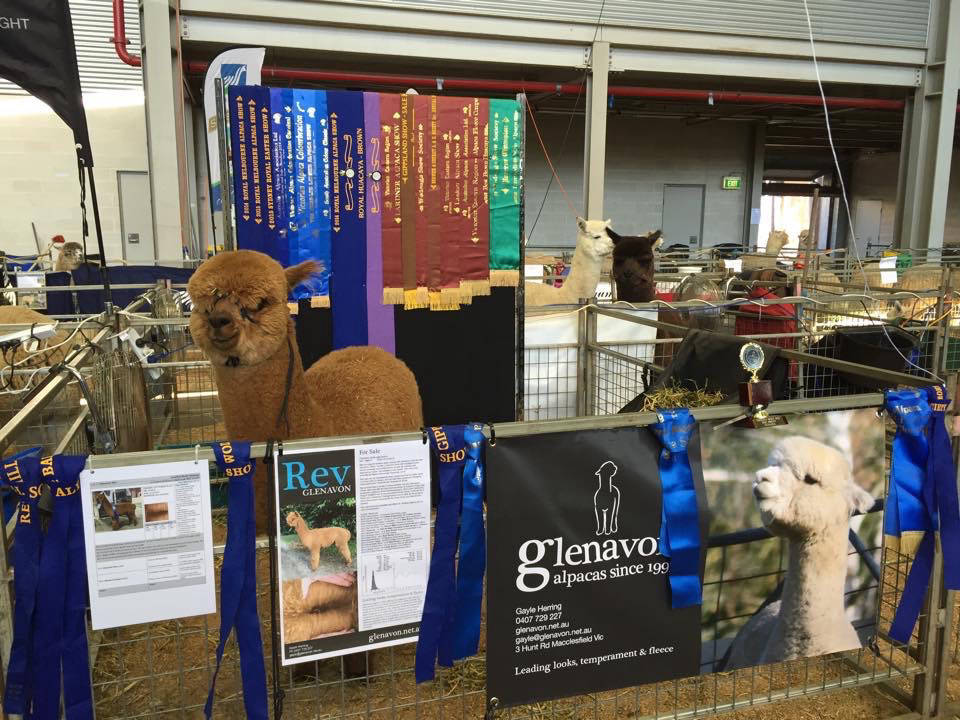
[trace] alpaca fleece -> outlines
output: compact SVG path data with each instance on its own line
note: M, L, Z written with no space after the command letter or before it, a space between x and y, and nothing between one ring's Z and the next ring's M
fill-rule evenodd
M767 467L757 471L754 494L764 524L773 534L788 539L788 566L781 598L758 611L739 631L731 648L725 670L826 654L861 647L858 635L846 617L844 599L849 521L851 513L868 511L874 501L872 496L853 482L849 461L835 449L805 437L787 437L774 448Z
M190 320L191 336L213 365L227 432L232 440L255 441L381 433L419 429L422 424L421 402L416 380L406 365L382 349L368 346L344 348L322 357L304 373L292 320L286 304L289 291L316 271L316 264L309 261L287 269L265 254L245 250L221 253L200 265L187 286L194 305ZM266 531L268 481L263 463L259 464L254 482L258 534Z
M617 299L636 303L651 302L656 296L654 279L655 261L655 252L663 242L662 234L660 230L639 236L622 236L609 229L607 231L614 243L613 258L613 271L617 292Z
M358 619L356 589L318 580L310 583L305 594L300 580L283 581L282 594L284 631L286 643L302 642L326 635L351 631L357 627Z

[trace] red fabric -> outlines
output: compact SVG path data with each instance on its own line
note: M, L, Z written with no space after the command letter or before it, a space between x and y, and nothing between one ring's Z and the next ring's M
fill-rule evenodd
M735 322L735 335L760 335L794 333L798 332L794 304L786 304L762 306L749 303L736 306L737 311L757 316L754 317L737 316ZM765 340L766 344L788 349L796 349L797 337L783 337ZM768 289L758 287L750 291L748 298L757 300L776 299L780 297ZM797 367L795 361L790 361L789 375L791 379L797 378Z

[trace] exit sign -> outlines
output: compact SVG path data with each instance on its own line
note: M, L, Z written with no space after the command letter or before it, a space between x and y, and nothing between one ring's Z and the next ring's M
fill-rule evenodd
M739 176L723 176L723 183L722 187L726 190L737 190L741 188L742 184L742 178Z

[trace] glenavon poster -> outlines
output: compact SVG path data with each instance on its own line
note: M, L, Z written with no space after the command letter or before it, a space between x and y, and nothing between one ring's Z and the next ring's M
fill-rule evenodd
M319 451L287 452L276 459L278 544L281 600L282 662L286 665L416 641L429 569L430 496L430 468L428 447L418 440L347 447Z
M670 563L657 553L660 519L659 442L648 429L628 429L500 438L488 452L488 626L487 651L488 694L505 706L610 689L699 673L700 647L700 607L671 610L666 573ZM696 462L696 434L690 444L692 465Z
M659 553L662 495L658 462L661 446L650 428L626 428L499 439L488 452L488 596L487 651L488 697L503 707L862 648L875 632L877 582L864 559L851 546L849 532L856 532L867 549L881 546L882 516L871 511L884 486L884 427L872 409L791 416L787 425L758 430L699 425L689 440L688 453L698 502L703 605L673 610L669 592L669 560Z

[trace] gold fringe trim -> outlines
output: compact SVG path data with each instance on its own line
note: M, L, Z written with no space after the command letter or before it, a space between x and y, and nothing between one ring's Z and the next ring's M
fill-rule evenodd
M445 296L442 289L439 291L430 291L429 296L429 306L431 311L452 311L459 310L459 296L451 298L449 293Z
M519 285L519 270L497 270L495 269L490 271L490 285L496 287L515 287Z
M310 308L330 308L330 296L312 296L310 299Z
M299 309L299 302L288 302L287 304L288 310L291 315L298 315Z
M462 280L460 284L460 290L463 295L472 298L478 296L490 296L490 284L489 280Z
M902 532L900 537L889 535L884 535L884 543L889 550L908 557L914 557L917 551L925 533L917 531Z
M383 304L388 305L397 305L405 303L404 288L383 288Z
M429 294L424 287L424 293L420 293L421 288L404 290L404 310L419 309L423 309L429 307Z

